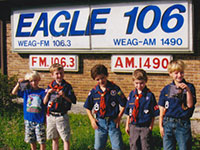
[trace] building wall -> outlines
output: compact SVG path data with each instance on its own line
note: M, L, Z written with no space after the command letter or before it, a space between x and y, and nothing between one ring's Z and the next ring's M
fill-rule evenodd
M93 65L98 64L104 64L108 68L109 74L108 79L112 81L121 87L121 88L127 97L130 91L134 89L131 76L131 73L115 73L111 72L111 54L79 54L79 72L73 73L75 72L65 72L65 78L68 82L72 84L76 95L79 101L83 101L86 99L90 89L94 87L96 83L92 79L90 76L90 70ZM20 54L12 52L11 47L11 24L7 22L7 63L8 75L11 76L15 75L19 78L23 77L28 70L29 72L29 54ZM197 104L200 105L200 56L188 55L173 55L173 59L182 59L186 63L187 67L185 71L185 79L195 85L196 89L197 100ZM158 100L160 92L165 85L171 82L171 78L166 74L148 74L149 79L147 85L155 95L157 100ZM42 79L40 83L40 87L46 88L52 80L51 75L48 71L39 71Z

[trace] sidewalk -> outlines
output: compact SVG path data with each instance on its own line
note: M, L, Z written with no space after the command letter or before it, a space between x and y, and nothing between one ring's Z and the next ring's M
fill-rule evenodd
M72 104L71 110L68 112L70 113L80 114L78 113L82 114L86 114L86 111L84 107L83 108L84 102L77 102L76 104Z
M200 106L196 106L192 117L191 119L200 119Z

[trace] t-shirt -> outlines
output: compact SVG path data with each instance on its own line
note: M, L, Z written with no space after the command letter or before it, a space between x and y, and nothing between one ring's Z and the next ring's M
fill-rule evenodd
M44 123L45 121L45 105L43 103L43 99L45 95L45 90L41 88L37 89L39 90L28 89L24 91L19 90L18 92L18 96L22 97L24 100L23 107L24 115L24 119L30 121L40 123Z

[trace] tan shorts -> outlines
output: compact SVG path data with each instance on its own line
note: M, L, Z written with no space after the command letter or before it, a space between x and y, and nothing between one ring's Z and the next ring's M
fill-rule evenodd
M70 135L70 131L69 118L67 114L66 114L62 116L53 116L51 115L47 116L47 139L54 139L59 138L59 135L63 141L69 141Z

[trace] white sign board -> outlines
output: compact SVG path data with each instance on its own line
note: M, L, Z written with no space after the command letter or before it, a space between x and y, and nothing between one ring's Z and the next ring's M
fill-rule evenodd
M143 69L147 72L156 73L168 73L167 71L167 67L169 63L172 59L172 56L170 55L132 55L112 55L111 62L111 70L114 72L132 72L137 69Z
M39 51L45 52L54 51L64 53L62 52L85 53L103 53L101 52L110 53L139 53L143 52L164 53L168 52L173 53L189 53L193 52L193 35L192 4L190 0L172 1L168 1L152 1L111 4L85 6L77 7L78 6L39 8L35 9L17 10L13 11L11 22L12 26L12 40L13 50L17 52L33 52L37 53Z
M66 71L78 71L79 62L78 60L78 56L76 55L30 55L29 58L29 68L35 70L49 70L49 68L52 64L57 63L61 64L63 67L65 72Z

